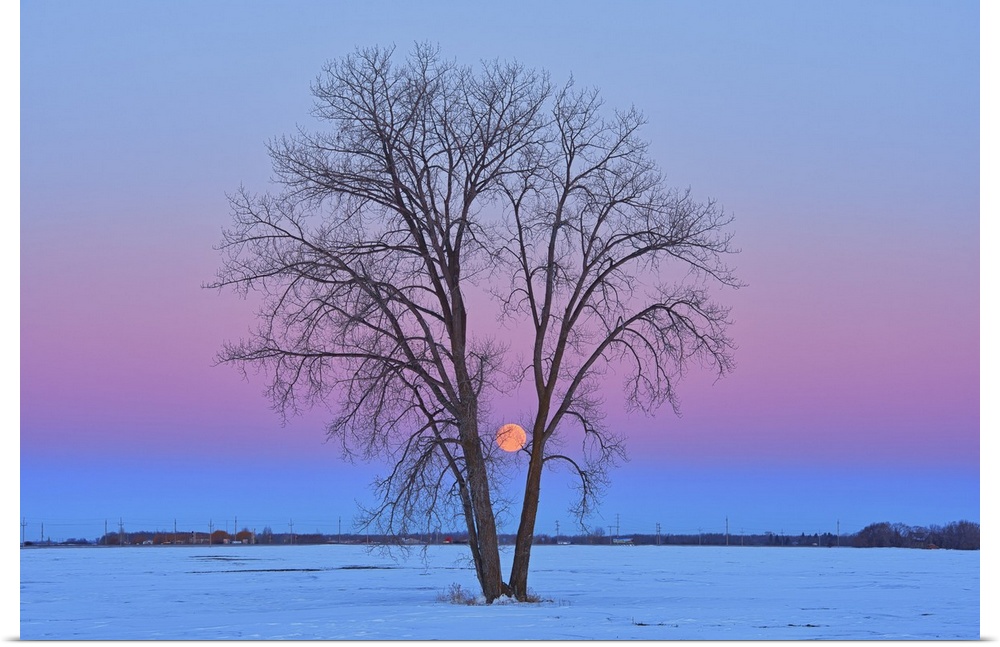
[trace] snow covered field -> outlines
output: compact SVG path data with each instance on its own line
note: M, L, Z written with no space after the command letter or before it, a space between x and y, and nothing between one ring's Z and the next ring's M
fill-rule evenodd
M978 639L980 635L980 552L930 551L900 549L576 546L535 546L529 588L547 601L535 604L458 605L440 600L454 583L473 593L477 588L466 546L432 546L423 560L418 548L402 560L367 552L364 546L327 545L319 546L245 546L22 549L20 555L20 638L25 639L420 639L654 639L711 639ZM508 570L512 554L506 551L503 562Z

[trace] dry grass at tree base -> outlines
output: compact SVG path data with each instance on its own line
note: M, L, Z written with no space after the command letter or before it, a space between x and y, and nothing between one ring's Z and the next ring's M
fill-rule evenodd
M485 598L481 595L463 588L461 584L456 583L452 583L448 590L438 595L438 601L467 606L486 605ZM529 591L526 600L522 603L534 603L551 602ZM493 604L516 604L521 603L512 597L502 596L493 602Z

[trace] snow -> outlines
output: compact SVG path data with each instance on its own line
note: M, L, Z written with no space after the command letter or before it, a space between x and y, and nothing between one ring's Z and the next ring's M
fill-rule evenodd
M25 548L20 553L20 638L49 640L380 639L452 640L587 639L713 640L858 639L980 639L980 552L895 549L658 546L534 546L529 587L543 602L468 606L443 600L455 583L472 594L478 591L466 546L433 546L393 557L355 545ZM503 552L505 570L509 569L512 552Z

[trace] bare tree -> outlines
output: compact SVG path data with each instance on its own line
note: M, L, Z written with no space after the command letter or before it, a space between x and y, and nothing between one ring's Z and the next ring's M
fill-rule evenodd
M725 334L727 311L711 302L707 282L734 287L738 283L720 259L730 251L726 217L713 203L697 204L686 194L668 190L637 134L643 120L634 110L603 119L598 93L567 88L553 93L546 76L512 63L489 62L474 70L442 59L436 49L419 44L401 65L394 62L393 50L367 49L328 64L313 85L314 116L330 126L326 132L299 131L268 146L280 192L257 195L242 189L230 198L234 224L223 236L223 265L213 286L263 294L258 327L247 339L225 346L219 360L268 371L268 397L283 417L319 404L336 408L328 429L348 457L389 458L390 472L376 480L379 503L363 519L388 535L438 527L449 512L464 520L477 576L487 602L505 594L527 598L527 574L543 467L563 463L580 477L579 515L586 514L614 462L624 456L622 440L603 426L597 378L612 364L629 368L626 390L632 405L649 411L668 401L676 407L674 382L691 359L706 360L722 375L731 368L731 342ZM500 573L494 484L499 466L486 411L503 374L522 375L538 398L526 451L529 461L510 587ZM506 318L530 321L530 363L520 367L506 346L470 328L467 299L471 290L494 295ZM583 443L580 451L561 450L575 434ZM496 267L507 267L510 285L501 286Z
M505 258L513 267L513 281L502 297L507 315L529 319L533 335L529 381L536 400L522 512L509 584L515 597L524 600L543 466L562 461L579 476L580 496L577 512L583 518L606 480L606 470L624 456L623 439L604 426L599 379L610 364L627 369L625 386L628 405L649 412L669 401L677 412L676 380L693 359L709 364L720 376L732 369L732 342L726 334L728 310L712 302L709 285L736 287L740 284L722 258L733 251L725 229L731 219L712 202L696 203L688 193L667 189L638 132L645 120L634 109L605 118L597 91L576 90L571 83L555 95L543 147L528 150L533 162L521 165L530 170L504 180L510 216ZM548 448L560 437L577 430L584 445L577 458Z

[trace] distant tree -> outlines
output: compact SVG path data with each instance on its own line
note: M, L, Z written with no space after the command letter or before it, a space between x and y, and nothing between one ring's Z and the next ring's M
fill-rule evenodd
M676 382L691 362L703 362L721 376L732 368L727 310L712 301L712 289L740 285L722 259L731 252L727 215L714 204L668 188L639 133L645 121L635 109L606 115L597 92L568 85L554 91L546 76L514 63L486 62L476 71L442 59L435 48L419 44L405 62L395 64L392 50L367 49L328 64L313 85L314 113L331 130L280 138L269 147L280 192L258 196L242 189L231 198L234 225L223 234L223 267L213 285L264 295L260 326L246 340L225 346L219 360L266 370L271 403L284 416L336 399L340 411L327 427L349 457L390 459L389 475L376 480L379 502L362 521L376 532L404 536L417 524L426 530L462 518L478 580L487 602L509 593L524 601L543 468L565 464L578 479L580 498L575 510L582 521L605 483L607 470L625 456L623 442L602 420L601 377L612 370L623 374L628 405L649 412L668 402L677 409ZM494 486L506 463L494 444L489 404L494 395L524 381L532 398L525 486L509 584L500 573ZM469 313L473 293L492 299L501 315L514 324L526 321L527 358L521 361L489 332L472 329Z
M948 524L943 530L943 534L944 538L943 547L961 550L980 550L980 529L979 524L963 520L964 521L955 522Z
M857 533L854 539L854 546L859 547L890 547L897 541L893 527L889 522L879 522L870 524Z
M854 545L862 547L910 547L911 529L907 525L899 523L880 522L871 524L860 531L854 538Z

